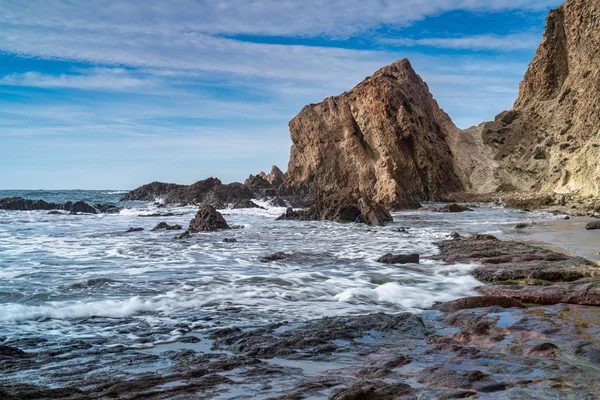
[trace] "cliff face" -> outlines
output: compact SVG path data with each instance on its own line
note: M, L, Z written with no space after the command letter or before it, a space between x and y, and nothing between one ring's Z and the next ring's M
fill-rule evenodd
M404 59L381 69L348 92L327 99L321 103L307 106L289 123L293 144L285 183L292 190L324 197L345 193L356 198L363 198L393 208L417 207L420 200L441 200L448 193L462 190L462 184L454 170L452 153L448 144L451 137L455 137L459 132L446 113L441 110L423 81L415 72L408 61Z
M484 142L486 147L492 151L496 170L492 182L503 187L538 192L572 193L581 196L600 196L600 58L600 2L587 0L569 0L560 7L550 12L543 40L520 86L520 92L512 110L501 114L492 122L480 125L471 135ZM482 182L475 182L475 186L481 186Z

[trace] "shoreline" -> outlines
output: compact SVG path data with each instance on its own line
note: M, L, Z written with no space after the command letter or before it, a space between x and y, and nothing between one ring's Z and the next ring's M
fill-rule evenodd
M502 233L497 236L503 240L513 240L537 246L569 255L582 257L595 263L600 266L600 230L585 230L585 224L596 219L595 218L578 216L572 216L567 220L554 220L541 222L532 224L522 229L516 229L515 227L499 226Z

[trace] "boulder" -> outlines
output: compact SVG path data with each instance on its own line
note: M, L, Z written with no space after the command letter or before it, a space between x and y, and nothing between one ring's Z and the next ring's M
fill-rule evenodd
M598 221L592 221L586 224L585 229L588 230L595 230L600 229L600 220L596 220Z
M221 214L215 208L209 205L207 205L200 208L197 212L195 216L190 222L189 226L186 232L187 234L203 232L209 232L226 229L231 229Z
M72 214L97 214L98 210L92 206L82 201L78 201L74 203L67 210Z
M419 263L420 259L420 254L395 254L389 253L384 255L377 259L377 262L388 264L402 264L415 263Z
M435 210L437 212L442 212L455 213L469 211L473 211L473 210L465 206L461 206L461 205L454 203L452 203Z

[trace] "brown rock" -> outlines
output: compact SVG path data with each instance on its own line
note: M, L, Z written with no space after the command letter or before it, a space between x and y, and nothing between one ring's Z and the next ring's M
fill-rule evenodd
M455 312L460 310L485 307L498 306L505 308L517 307L521 308L524 305L519 301L510 297L496 296L475 296L471 297L463 298L444 303L437 307L440 310L444 312Z
M454 203L453 203L442 207L435 210L437 212L444 212L455 213L469 211L473 211L471 208Z
M450 192L462 190L462 186L453 169L452 154L446 140L450 135L457 134L458 130L447 115L439 107L423 81L412 68L408 60L404 59L381 69L348 92L327 99L321 103L306 106L289 124L293 143L286 179L287 186L296 191L312 193L321 198L348 191L354 198L393 208L419 208L419 200L441 200ZM371 218L362 211L366 220Z

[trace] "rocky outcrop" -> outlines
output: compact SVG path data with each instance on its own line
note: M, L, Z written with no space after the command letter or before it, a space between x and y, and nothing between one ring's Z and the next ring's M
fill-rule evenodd
M560 7L550 12L543 40L520 86L520 92L512 110L501 113L492 121L466 131L459 139L455 147L460 161L456 164L468 190L480 193L493 192L499 190L515 190L538 193L552 193L573 194L579 198L600 196L600 164L597 159L600 152L600 110L597 102L600 97L600 58L597 53L600 46L600 2L585 0L568 0ZM486 168L467 162L471 157L478 158Z
M12 197L10 198L4 198L0 199L0 209L18 211L45 210L62 210L70 212L72 214L88 214L111 213L118 213L122 208L113 205L103 204L99 204L91 205L83 201L59 203L47 202L43 200L32 200L19 197Z
M182 238L189 237L190 234L202 232L211 232L219 230L231 229L221 214L211 205L205 205L198 210L194 218L190 222L188 229L178 237Z
M487 296L512 298L524 303L531 303L543 305L565 303L600 306L600 266L584 258L571 256L523 243L512 241L501 241L490 235L477 234L466 238L458 238L437 243L440 253L432 258L444 260L449 263L468 263L473 262L478 264L473 273L479 280L493 284L489 286L482 286L478 290ZM477 300L463 300L467 302L477 302Z
M266 174L263 170L257 175L251 175L245 180L244 184L252 189L278 189L284 182L284 174L277 166L273 165L270 173Z
M238 183L223 184L218 178L209 178L197 182L191 185L183 185L155 182L140 187L126 194L120 201L154 201L159 200L165 204L197 204L204 205L209 204L218 208L224 208L227 204L242 200L250 200L255 197L253 191L245 185Z
M353 197L349 204L359 201L366 201L390 208L419 207L420 200L443 200L448 193L462 190L462 184L454 171L452 154L447 141L459 132L446 113L441 110L422 79L413 70L408 60L404 59L381 69L348 92L327 99L321 103L306 106L289 124L293 143L286 178L286 185L297 192L312 193L319 204L319 198L324 198L344 192Z

